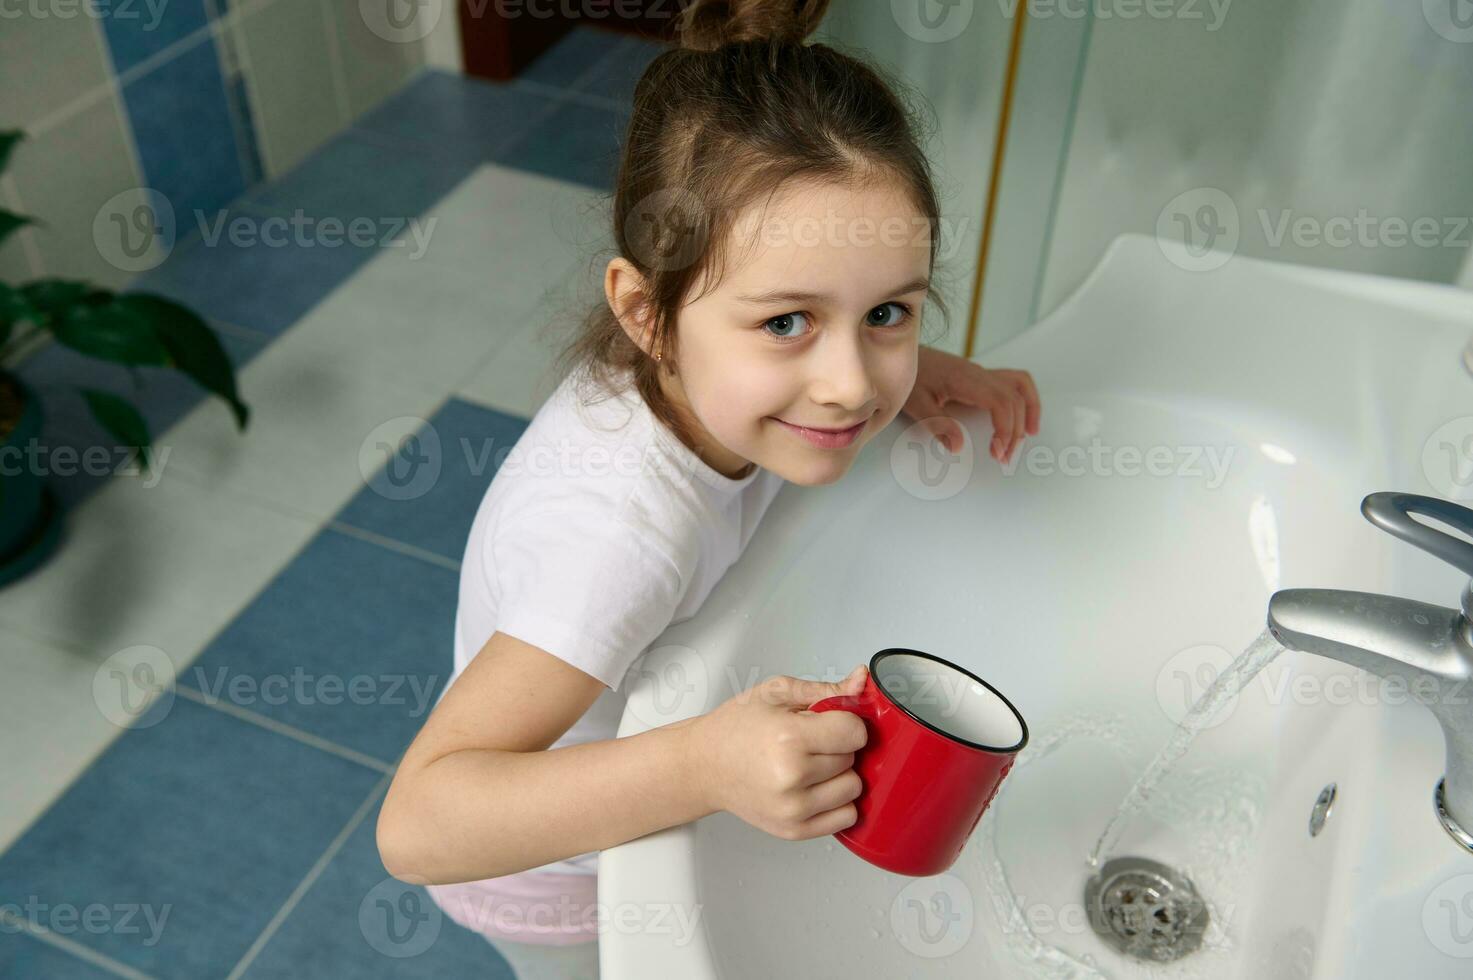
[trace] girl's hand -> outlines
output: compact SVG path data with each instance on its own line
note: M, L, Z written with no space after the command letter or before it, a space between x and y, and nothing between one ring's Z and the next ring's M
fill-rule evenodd
M777 837L795 841L830 835L854 824L858 816L855 801L863 787L853 768L854 754L868 740L865 724L855 713L844 711L809 712L806 707L832 695L857 694L864 686L866 668L861 664L838 684L777 675L730 699L709 713L692 720L690 731L693 754L691 767L709 808L729 811L751 825Z
M989 454L1000 462L1007 462L1026 435L1036 435L1039 430L1041 407L1036 387L1028 371L1006 369L989 369L957 356L921 345L919 352L917 379L909 399L901 410L904 414L921 423L953 454L958 453L963 445L962 425L945 413L945 406L952 403L986 409L991 415L994 431Z

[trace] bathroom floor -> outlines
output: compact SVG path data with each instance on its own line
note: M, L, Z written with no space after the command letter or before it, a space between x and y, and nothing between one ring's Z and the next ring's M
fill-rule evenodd
M475 509L500 460L548 390L555 333L600 296L597 253L607 239L606 203L633 84L658 45L627 36L579 28L507 86L426 70L281 180L254 189L228 210L263 230L270 219L372 221L372 244L331 246L311 237L267 245L194 234L133 286L175 297L208 316L235 362L251 425L238 434L225 407L185 382L159 376L134 396L154 432L157 474L49 477L68 510L64 544L44 567L0 592L0 736L9 747L0 822L0 976L55 977L512 976L488 943L442 918L422 891L387 878L373 842L377 812L396 761L422 723L450 670L459 559ZM112 374L53 346L23 364L19 373L48 394L50 444L85 447L100 439L77 399L50 390L74 384L130 391ZM170 669L178 683L132 726L117 724L120 690ZM413 433L391 464L384 448Z

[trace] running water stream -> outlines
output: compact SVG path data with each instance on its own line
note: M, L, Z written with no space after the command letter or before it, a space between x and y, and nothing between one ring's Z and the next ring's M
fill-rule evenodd
M1164 746L1131 787L1099 838L1088 860L1090 868L1097 871L1111 854L1132 815L1144 806L1157 786L1207 723L1284 649L1266 628L1232 663L1219 674L1192 706Z

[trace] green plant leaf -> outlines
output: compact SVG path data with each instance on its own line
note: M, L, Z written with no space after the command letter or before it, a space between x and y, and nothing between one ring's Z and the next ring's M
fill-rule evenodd
M12 334L15 324L28 319L32 316L31 308L19 290L0 281L0 348L4 347Z
M25 225L33 223L33 219L0 208L0 242L4 241L9 235Z
M170 361L169 353L155 332L149 320L114 297L96 303L90 295L82 301L59 313L50 328L59 342L83 354L122 364L167 365Z
M151 465L151 437L145 421L133 405L121 396L97 389L79 388L94 418L122 447L138 447L143 469L147 470Z
M35 280L21 287L21 293L32 308L38 313L44 316L53 316L85 300L92 290L86 282L58 279Z
M172 357L173 366L190 377L203 388L225 400L234 415L239 429L245 430L250 410L239 398L233 366L215 334L199 316L184 306L153 294L127 294L117 298L116 303L147 322Z
M11 151L26 136L21 130L0 131L0 172L5 171Z

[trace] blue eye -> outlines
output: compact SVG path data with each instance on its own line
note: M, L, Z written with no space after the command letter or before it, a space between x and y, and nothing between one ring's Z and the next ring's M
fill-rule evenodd
M896 302L889 302L873 308L867 317L867 323L872 326L898 326L907 320L911 312L910 308L904 304ZM888 308L893 308L898 311L892 319L884 320L883 313L881 321L876 321L875 314Z
M802 324L805 328L809 326L807 316L800 312L792 312L768 319L763 325L764 329L768 329L772 336L782 339L787 339L799 336L808 331L805 329L799 330L798 323Z

